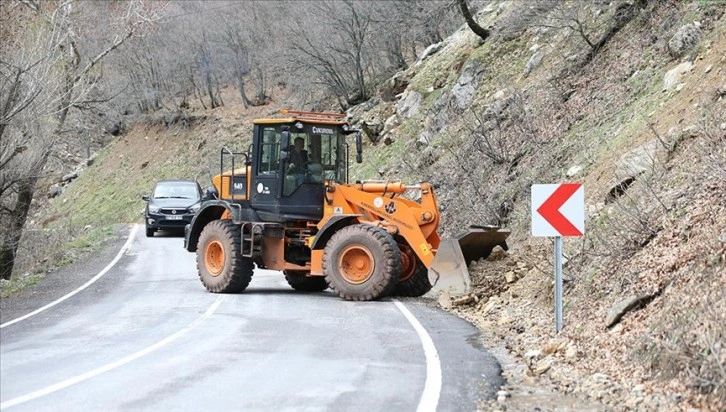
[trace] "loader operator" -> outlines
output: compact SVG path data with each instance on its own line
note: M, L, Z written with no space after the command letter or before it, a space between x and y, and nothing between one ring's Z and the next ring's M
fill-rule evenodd
M305 168L308 162L308 154L304 147L304 140L301 136L294 139L294 147L290 154L289 173L296 175L296 186L300 185L304 179L304 175L306 171Z
M294 139L294 146L292 152L291 150L289 168L292 173L304 173L305 169L305 166L308 161L308 154L304 147L304 140L301 136Z

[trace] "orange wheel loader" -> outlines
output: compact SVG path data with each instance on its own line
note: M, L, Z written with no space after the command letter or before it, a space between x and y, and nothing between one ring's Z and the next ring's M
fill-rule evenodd
M487 256L497 244L506 249L508 230L487 226L472 227L456 238L441 240L438 233L440 213L432 187L429 183L408 184L398 181L376 181L348 182L349 146L345 137L354 135L356 162L362 162L362 138L360 132L352 129L343 114L283 110L278 117L254 120L252 143L246 152L235 152L223 147L220 154L220 173L213 177L207 198L190 224L186 226L184 245L189 252L196 252L199 278L208 291L218 293L242 292L251 282L255 267L281 271L292 288L303 291L322 291L329 287L340 297L347 300L375 300L388 296L421 296L433 288L464 294L470 285L467 263Z

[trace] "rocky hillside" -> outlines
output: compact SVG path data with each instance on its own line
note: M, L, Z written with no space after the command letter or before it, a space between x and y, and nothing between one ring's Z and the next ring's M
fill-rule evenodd
M554 390L608 410L724 410L726 403L726 8L723 1L659 1L575 3L495 1L479 12L476 19L493 33L484 42L464 26L442 43L430 46L415 65L386 81L373 99L348 111L349 117L368 135L363 164L352 170L356 178L383 178L433 182L442 207L445 233L452 234L471 224L498 224L511 229L510 248L470 267L475 289L469 296L434 296L439 304L480 326L488 346L499 347L512 364L507 370L510 387L495 405L482 405L483 409L531 410L534 406L518 403L529 386ZM143 205L139 197L157 178L197 177L204 185L217 170L219 149L226 145L243 150L248 145L251 118L270 114L290 102L280 90L271 106L244 110L230 96L225 107L141 119L105 148L88 169L53 189L49 207L35 207L31 231L63 228L75 236L118 222L140 222ZM530 185L566 181L583 182L586 199L586 230L583 238L565 238L565 315L563 332L554 334L552 240L530 236ZM25 261L29 273L41 267Z
M521 378L528 383L548 382L554 389L598 401L615 410L675 410L695 407L722 411L726 404L726 298L726 173L726 29L723 3L661 3L643 8L598 51L572 43L574 34L544 26L529 27L520 32L502 34L500 41L482 43L464 29L440 45L440 50L408 73L409 84L397 102L379 104L381 113L396 112L396 117L384 119L383 140L404 141L409 157L383 171L388 177L404 171L436 183L449 231L455 231L470 223L497 223L512 228L511 249L492 262L477 263L471 270L477 290L470 296L451 300L445 296L440 303L479 325L527 366ZM565 328L558 336L554 334L552 240L530 237L530 184L581 181L585 186L587 215L585 237L565 239ZM514 4L506 4L481 16L495 27L509 28L523 17Z

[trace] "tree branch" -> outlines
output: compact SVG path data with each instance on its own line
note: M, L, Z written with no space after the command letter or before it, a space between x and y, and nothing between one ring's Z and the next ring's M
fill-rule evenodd
M80 80L82 76L86 74L102 59L111 52L117 48L133 35L136 27L134 24L127 33L123 36L119 38L117 37L114 43L100 53L88 63L84 69L74 78L74 84Z
M471 13L468 5L467 0L457 0L458 5L462 15L464 17L469 28L483 40L486 40L490 34L489 30L482 27L475 21Z

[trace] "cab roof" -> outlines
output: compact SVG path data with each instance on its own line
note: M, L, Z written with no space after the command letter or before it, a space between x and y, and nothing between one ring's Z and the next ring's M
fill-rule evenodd
M252 121L255 124L279 124L292 123L298 121L309 123L319 124L336 125L340 126L348 124L345 113L314 112L296 111L284 109L279 112L281 117L256 119Z

